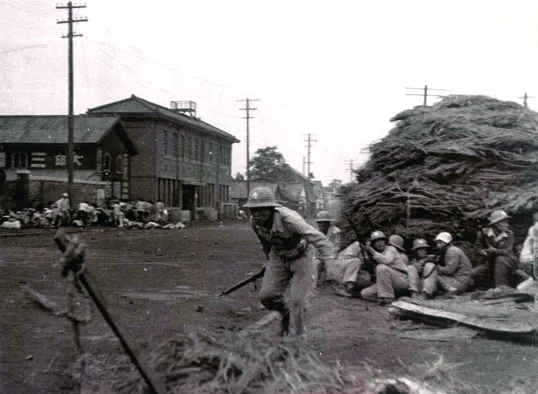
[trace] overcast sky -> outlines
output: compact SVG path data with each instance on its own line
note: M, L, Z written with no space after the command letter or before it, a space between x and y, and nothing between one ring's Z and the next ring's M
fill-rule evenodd
M233 134L243 142L234 146L232 170L244 172L246 159L245 124L239 98L259 98L251 123L251 153L261 147L276 145L291 165L302 172L306 133L313 133L312 173L326 184L333 178L349 181L348 160L366 160L361 152L370 143L386 135L392 126L389 121L394 114L423 102L420 96L406 96L406 87L445 88L437 94L484 94L518 102L525 92L538 97L538 3L529 0L495 1L433 1L393 0L389 1L245 0L157 0L150 2L119 0L88 0L76 15L89 17L89 22L76 24L76 31L85 36L75 39L75 111L82 114L89 108L135 95L166 106L173 100L191 100L198 103L198 117ZM67 41L61 38L68 25L57 25L56 20L66 18L67 10L55 10L56 2L41 0L0 0L0 114L61 114L67 112ZM537 98L528 100L531 108L538 108Z

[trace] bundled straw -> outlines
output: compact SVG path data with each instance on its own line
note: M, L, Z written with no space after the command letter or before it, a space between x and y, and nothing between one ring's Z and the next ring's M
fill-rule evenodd
M538 114L516 103L506 102L483 96L448 96L432 107L419 107L399 113L391 120L398 123L386 137L370 146L371 159L357 173L358 183L345 190L342 197L344 212L352 213L354 221L363 229L368 228L366 219L355 209L360 206L364 207L374 225L389 232L402 225L401 234L413 238L419 236L433 237L438 231L449 231L457 238L464 239L470 226L475 218L484 218L495 209L504 209L516 218L516 223L524 225L521 230L523 235L526 214L538 209ZM343 223L348 235L352 236L349 228Z

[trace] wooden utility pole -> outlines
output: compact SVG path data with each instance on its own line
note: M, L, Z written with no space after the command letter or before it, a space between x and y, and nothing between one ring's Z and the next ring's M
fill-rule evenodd
M349 160L348 162L349 168L346 170L350 172L350 182L353 182L353 177L354 165L354 160Z
M519 97L517 98L523 99L523 104L527 109L528 107L528 100L529 98L533 98L535 97L528 96L526 92L523 97Z
M245 108L240 108L240 110L244 110L246 113L245 120L246 118L246 177L247 193L247 197L250 196L250 172L249 168L250 156L250 125L249 120L253 118L250 115L250 111L254 111L258 109L250 107L251 102L255 101L259 101L259 99L251 99L247 98L244 100L236 100L239 102L246 102Z
M314 164L311 160L311 150L312 144L313 142L317 142L317 140L313 140L311 139L312 135L311 133L307 133L307 139L303 142L307 142L307 163L306 161L307 167L307 173L306 175L308 179L312 179L311 168L311 164Z
M423 90L423 93L419 94L405 94L408 96L423 96L423 106L427 106L428 91L446 91L446 89L436 89L428 88L428 85L426 85L422 88L407 87L404 89L415 90ZM442 95L432 95L435 97L442 97Z
M67 159L68 183L68 198L72 209L74 206L73 190L74 174L73 162L74 156L74 79L73 40L74 37L81 37L82 35L73 33L73 23L85 22L89 20L85 17L79 18L73 18L73 9L87 8L85 5L74 5L71 1L64 5L59 5L55 7L58 9L68 9L68 19L56 22L59 24L68 24L68 34L61 37L64 38L68 38L68 136Z

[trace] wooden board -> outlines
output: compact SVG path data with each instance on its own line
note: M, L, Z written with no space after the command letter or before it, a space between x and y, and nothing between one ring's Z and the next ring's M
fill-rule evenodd
M416 304L406 301L400 300L391 304L390 313L397 315L405 315L411 318L415 318L420 319L424 317L431 321L450 322L460 324L477 329L499 333L515 335L527 335L535 333L538 326L538 319L529 319L529 313L523 312L524 319L517 319L518 310L515 307L513 313L514 317L510 319L505 318L483 317L477 317L470 315L443 310Z

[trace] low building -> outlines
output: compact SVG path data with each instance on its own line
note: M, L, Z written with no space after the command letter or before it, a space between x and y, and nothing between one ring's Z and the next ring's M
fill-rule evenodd
M268 187L275 195L276 201L280 204L296 211L303 215L305 214L306 206L306 194L302 183L267 182L266 182L250 182L250 188L251 190L257 187ZM233 181L230 192L231 201L237 204L240 208L248 201L247 185L247 181Z
M131 187L133 196L148 200L162 200L167 206L190 212L192 218L196 218L203 209L222 211L223 204L230 201L230 186L232 182L231 169L232 145L239 142L234 136L196 117L196 104L192 102L171 102L170 109L133 95L129 98L89 109L87 113L115 116L119 116L124 124L129 135L139 149L140 154L132 160Z
M0 116L0 169L4 170L6 180L1 192L3 205L24 205L36 201L40 201L46 204L57 200L67 189L67 143L68 139L67 124L67 116ZM132 158L138 151L118 116L99 116L79 115L74 118L74 191L73 201L87 200L93 203L112 197L127 199L131 198L130 175ZM26 196L16 195L14 183L22 174L28 176L29 182Z

